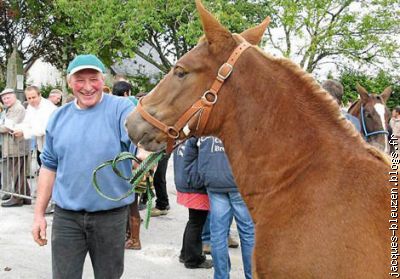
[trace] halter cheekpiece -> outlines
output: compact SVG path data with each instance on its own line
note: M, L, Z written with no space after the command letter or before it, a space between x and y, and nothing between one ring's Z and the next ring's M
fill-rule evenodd
M187 136L191 132L187 126L189 121L196 115L198 116L196 128L196 134L201 135L207 123L211 111L218 98L218 93L225 81L233 71L234 65L242 53L252 45L245 41L236 47L228 59L219 69L216 77L210 88L206 91L204 93L201 98L194 103L178 120L173 126L168 126L157 119L144 110L142 104L142 97L138 103L137 110L143 118L155 127L166 133L168 137L167 142L167 147L166 151L168 154L172 152L175 139L178 139L181 131Z

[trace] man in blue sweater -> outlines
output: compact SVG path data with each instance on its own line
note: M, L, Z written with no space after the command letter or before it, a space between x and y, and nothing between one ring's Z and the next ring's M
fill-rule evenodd
M41 246L47 244L45 210L51 197L56 204L52 228L52 264L53 278L81 278L85 258L88 252L91 258L95 278L121 278L124 266L124 251L127 211L127 205L133 202L134 195L117 202L105 199L96 192L92 185L92 171L104 161L114 158L119 152L131 150L131 144L124 127L125 118L134 107L129 100L103 93L105 66L95 55L79 55L69 64L67 80L76 100L63 106L53 113L47 126L44 149L41 155L42 165L38 180L38 187L32 232L34 240ZM98 180L104 193L114 197L120 196L130 188L129 184L115 175L112 170L107 168L98 173ZM127 176L131 170L131 163L126 161L119 164L119 168Z

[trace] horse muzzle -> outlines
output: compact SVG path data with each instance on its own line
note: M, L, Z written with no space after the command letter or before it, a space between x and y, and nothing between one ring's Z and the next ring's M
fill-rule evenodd
M135 109L127 118L125 122L125 126L129 137L133 143L134 143L139 147L144 149L147 151L156 152L161 150L166 147L166 136L159 130L150 124L142 118L139 112Z

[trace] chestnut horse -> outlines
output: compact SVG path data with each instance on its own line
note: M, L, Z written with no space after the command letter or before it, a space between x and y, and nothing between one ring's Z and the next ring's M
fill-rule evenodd
M150 151L158 151L169 145L172 137L182 139L192 135L213 135L222 139L238 186L255 223L256 237L253 258L253 278L294 279L314 278L319 279L386 278L390 269L390 234L388 221L390 216L390 194L388 182L389 162L385 154L366 143L352 125L342 117L337 104L317 83L311 76L289 60L276 58L265 53L255 45L259 42L269 22L269 17L258 26L247 30L240 34L232 34L226 29L196 0L197 7L205 34L196 47L179 59L176 64L154 90L140 101L138 108L127 118L126 126L130 137L134 142Z
M357 83L356 88L360 98L349 108L348 112L352 115L358 118L361 124L361 130L364 137L367 142L382 150L384 152L389 153L390 149L388 137L389 133L388 131L390 115L388 108L386 107L386 103L392 92L391 87L387 87L380 95L376 94L369 94L365 88L358 84Z

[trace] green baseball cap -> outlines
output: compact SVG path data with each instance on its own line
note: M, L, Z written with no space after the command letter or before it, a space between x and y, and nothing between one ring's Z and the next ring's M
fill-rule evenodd
M67 73L69 76L72 75L77 72L84 69L93 69L104 74L106 73L106 70L104 64L94 55L90 54L86 54L84 55L79 55L74 58L70 63L67 69Z

